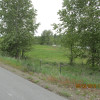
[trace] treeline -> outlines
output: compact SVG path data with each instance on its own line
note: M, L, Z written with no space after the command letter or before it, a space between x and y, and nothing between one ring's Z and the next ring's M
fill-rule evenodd
M57 25L58 24L54 24L54 29L58 32L62 34L63 34L63 40L62 38L63 46L64 46L70 49L70 63L73 64L73 60L77 57L84 58L88 59L88 64L95 68L96 67L100 68L100 0L63 0L63 6L62 8L58 13L60 17L60 22L62 22Z
M61 45L61 35L52 34L54 33L50 30L44 30L41 35L42 36L35 36L34 38L34 42L35 44L46 45Z

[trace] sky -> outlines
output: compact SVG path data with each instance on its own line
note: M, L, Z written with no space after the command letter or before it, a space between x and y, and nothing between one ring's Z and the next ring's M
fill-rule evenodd
M40 24L40 25L35 35L39 36L39 34L40 36L43 31L43 30L47 29L45 30L50 30L48 29L52 30L53 28L51 25L54 23L59 23L59 18L58 20L59 16L58 14L57 16L57 12L62 8L62 1L64 0L32 0L32 3L34 7L37 11L37 22L41 23Z

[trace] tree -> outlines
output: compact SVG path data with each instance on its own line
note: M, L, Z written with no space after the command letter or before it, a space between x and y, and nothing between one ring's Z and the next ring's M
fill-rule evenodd
M79 10L79 16L80 20L78 25L78 29L80 37L80 45L84 48L88 47L89 49L87 50L88 54L88 59L89 63L93 66L92 67L100 65L100 0L77 0L77 7Z
M3 0L1 1L0 12L0 26L1 32L3 39L1 43L2 47L1 48L3 52L9 55L17 58L21 56L24 56L24 52L25 52L30 49L31 46L33 42L32 43L33 39L34 33L38 26L38 24L36 24L36 18L35 20L36 15L36 11L33 7L30 0Z
M61 45L61 37L62 39L61 34L57 35L58 34L54 34L53 37L53 44L57 45Z
M40 44L41 40L41 36L35 36L34 39L34 43L36 44Z
M70 61L72 64L74 56L72 55L76 54L74 52L75 50L76 52L75 47L80 46L87 54L88 60L92 66L98 66L98 65L100 61L100 27L100 0L68 0L64 0L63 5L63 9L59 11L60 19L62 23L58 25L58 26L54 25L64 34L64 42L65 46L70 48L71 54ZM60 28L59 26L60 25Z
M63 5L63 9L58 12L58 13L60 16L60 18L61 24L58 24L58 26L54 25L57 29L58 27L58 29L63 35L63 45L68 48L70 49L70 57L69 55L70 60L70 64L73 64L74 57L76 53L75 52L75 48L78 44L77 40L78 36L77 31L77 20L78 22L77 17L77 13L76 15L77 11L76 13L75 2L75 0L64 0Z
M44 30L41 35L41 40L40 44L41 44L44 45L42 44L51 45L53 42L53 32L50 30Z

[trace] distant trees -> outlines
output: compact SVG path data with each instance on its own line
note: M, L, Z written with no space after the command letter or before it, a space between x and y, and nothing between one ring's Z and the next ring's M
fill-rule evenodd
M61 35L56 35L56 34L48 34L46 33L46 35L44 33L41 34L41 36L36 36L34 37L34 42L35 44L40 44L40 45L61 45L61 38L62 36ZM52 30L51 33L52 33ZM43 31L44 32L44 31Z
M62 35L52 34L54 33L50 30L44 30L41 35L42 36L35 36L34 39L35 44L46 45L61 45L61 41Z
M52 45L53 43L53 32L50 30L44 30L41 35L40 43L41 45L45 44L48 45Z
M60 19L61 23L57 25L55 23L54 25L55 29L57 28L63 35L63 42L64 46L69 48L71 53L70 54L70 62L72 65L74 57L77 55L81 56L86 53L87 55L88 61L91 65L92 67L97 66L100 64L100 16L100 4L99 0L67 0L63 0L63 8L57 13L60 15ZM82 48L80 49L76 48L78 47ZM81 53L81 51L83 52L85 53Z
M2 49L3 53L17 58L19 57L23 57L24 56L24 52L25 52L30 49L31 46L33 42L32 43L33 39L34 33L38 26L38 24L36 24L36 18L35 20L36 15L36 11L33 7L31 3L31 0L1 0L0 3L0 33L2 36L1 47L1 51Z
M41 40L41 36L34 36L34 44L40 44Z
M62 36L60 33L59 35L55 34L53 36L53 44L57 45L61 45L62 43L61 44Z

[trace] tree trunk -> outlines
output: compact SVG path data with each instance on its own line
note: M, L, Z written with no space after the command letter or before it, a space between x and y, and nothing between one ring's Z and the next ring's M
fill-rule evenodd
M92 67L94 67L95 63L94 56L93 52L92 54Z
M17 48L15 58L18 59L19 57L19 52Z
M70 63L72 66L73 62L73 47L71 43L70 53L71 51L70 58Z
M91 54L92 52L92 59L91 57L92 67L96 66L95 65L95 54L96 52L94 46L90 49L92 49L91 52L92 50Z
M23 60L24 56L24 50L22 50L22 54L21 57Z

